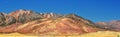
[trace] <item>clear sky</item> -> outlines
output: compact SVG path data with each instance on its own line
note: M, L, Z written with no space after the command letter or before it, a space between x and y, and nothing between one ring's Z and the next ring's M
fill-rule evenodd
M93 21L94 22L105 21L116 20L120 20L120 0L0 0L0 12L10 13L11 12L16 10L23 9L32 10L38 12L50 12L63 14L67 14L72 13L76 14L85 18Z

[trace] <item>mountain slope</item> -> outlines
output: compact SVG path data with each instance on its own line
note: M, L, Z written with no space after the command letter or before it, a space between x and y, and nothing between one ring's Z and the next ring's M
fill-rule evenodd
M120 24L120 20L112 20L114 21L106 22L100 22L96 23L96 25L97 27L109 30L116 31L120 31L120 26L119 28Z
M105 29L95 28L97 27L93 25L95 24L89 20L83 18L74 14L63 15L61 14L47 13L42 13L44 14L40 13L36 13L32 11L28 10L18 10L13 12L9 14L7 14L1 13L0 16L0 22L3 24L0 24L0 32L3 33L12 33L16 32L18 33L25 34L40 35L78 35L86 33L94 32L103 30Z

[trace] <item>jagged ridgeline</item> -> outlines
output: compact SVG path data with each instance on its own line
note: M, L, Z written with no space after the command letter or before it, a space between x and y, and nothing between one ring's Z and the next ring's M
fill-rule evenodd
M12 33L16 32L24 34L28 34L39 35L77 35L85 33L94 32L99 31L97 30L101 30L97 28L93 25L95 24L89 20L85 19L82 17L78 16L74 14L70 14L64 15L60 14L48 13L37 13L33 11L29 10L18 10L16 11L15 11L11 13L8 14L0 13L0 33Z
M55 18L59 16L60 15L58 15L51 13L44 14L38 13L28 10L18 10L9 14L1 13L0 14L0 26L4 26L13 24L14 23L24 23L36 20L44 18ZM56 16L53 16L54 15Z
M25 34L40 35L78 35L86 33L101 31L107 31L105 30L115 31L120 31L120 27L118 26L120 26L119 22L120 24L120 21L115 21L108 23L102 22L94 24L92 21L85 19L83 17L73 14L62 15L62 14L46 13L37 13L33 11L29 10L19 10L15 11L11 13L8 14L0 13L0 33L18 33ZM114 24L116 25L113 25Z
M81 21L79 20L86 22L83 20L87 20L85 19L84 19L81 17L74 14L70 14L66 15L59 14L47 13L37 13L30 10L26 10L20 9L22 10L18 10L8 14L2 13L0 13L0 26L4 26L13 24L14 23L24 23L36 20L45 18L52 19L61 18L66 17L74 19L78 21ZM87 23L89 23L88 21ZM92 23L92 22L91 21L91 23Z

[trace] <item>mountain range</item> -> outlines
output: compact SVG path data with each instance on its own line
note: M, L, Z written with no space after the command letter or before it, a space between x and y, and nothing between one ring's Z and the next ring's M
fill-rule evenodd
M29 10L25 10L21 9L22 10L17 10L12 12L8 14L2 13L0 13L0 33L15 33L15 32L23 34L39 35L79 35L81 34L94 32L101 31L120 31L120 26L119 28L120 24L120 20L115 20L108 22L101 22L95 23L90 20L84 18L80 16L73 14L69 14L65 15L61 14L47 13L37 13L33 11Z

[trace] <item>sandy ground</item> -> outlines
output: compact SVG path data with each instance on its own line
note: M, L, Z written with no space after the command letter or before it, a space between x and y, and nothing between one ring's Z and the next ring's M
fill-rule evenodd
M49 36L51 35L47 36L49 35L45 36L34 36L22 34L17 33L5 34L0 34L0 37L120 37L120 32L107 31L97 31L99 32L90 33L79 35L66 36Z

